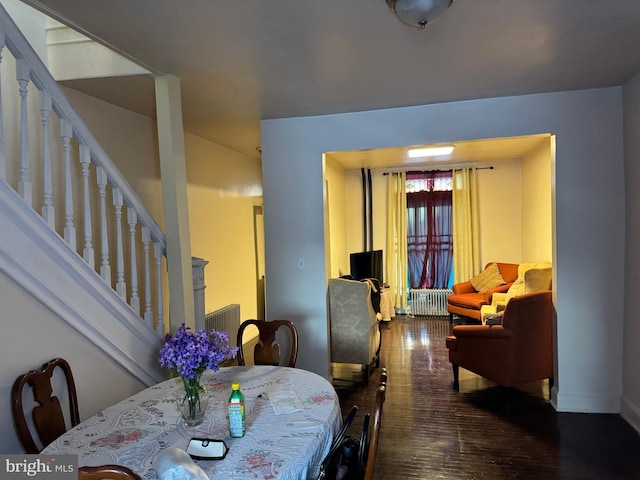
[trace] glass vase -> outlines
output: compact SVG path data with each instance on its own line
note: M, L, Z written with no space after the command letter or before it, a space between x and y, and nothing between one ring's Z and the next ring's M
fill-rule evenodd
M182 377L184 388L184 395L180 398L178 398L177 405L185 426L189 427L198 425L203 422L208 402L208 397L206 394L206 390L200 383L201 374L197 374L195 378Z

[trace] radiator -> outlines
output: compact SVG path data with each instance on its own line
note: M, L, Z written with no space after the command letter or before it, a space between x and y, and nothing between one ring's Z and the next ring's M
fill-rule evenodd
M447 296L453 293L451 289L410 289L411 312L413 315L430 316L448 316L447 303Z
M235 347L237 343L237 332L240 325L240 304L231 304L227 306L205 315L205 327L206 331L216 330L225 332L229 334L229 345Z

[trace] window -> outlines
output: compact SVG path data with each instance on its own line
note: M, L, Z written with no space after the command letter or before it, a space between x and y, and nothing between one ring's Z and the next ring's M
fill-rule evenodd
M452 171L432 171L430 172L407 172L407 237L408 271L410 287L436 289L447 288L450 282L453 246L452 241Z

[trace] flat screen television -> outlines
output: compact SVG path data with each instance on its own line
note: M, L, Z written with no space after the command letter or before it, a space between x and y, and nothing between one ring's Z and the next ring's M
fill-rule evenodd
M359 252L350 254L350 274L357 280L362 280L366 278L377 278L382 285L383 281L383 250L375 250L373 251Z

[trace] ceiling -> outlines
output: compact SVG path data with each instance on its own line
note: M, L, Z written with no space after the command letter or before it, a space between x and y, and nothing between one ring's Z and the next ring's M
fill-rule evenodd
M359 111L473 99L622 85L640 71L640 62L636 46L640 45L640 2L632 0L459 0L441 17L421 31L405 26L390 12L384 0L135 0L22 0L105 44L157 74L170 74L181 78L184 130L244 154L259 158L260 120ZM153 79L149 77L66 82L68 86L146 115L154 115ZM356 164L372 153L354 154L350 156ZM400 148L386 153L404 154ZM473 161L471 152L464 161Z

